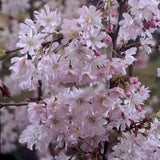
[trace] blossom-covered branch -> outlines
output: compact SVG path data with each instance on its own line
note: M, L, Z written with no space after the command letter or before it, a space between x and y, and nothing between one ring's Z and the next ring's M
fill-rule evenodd
M20 144L27 144L27 148L45 152L47 159L53 159L57 160L70 159L107 160L123 160L134 159L143 160L149 159L158 160L160 153L160 133L159 128L160 122L158 116L146 116L146 112L143 108L145 101L149 99L150 95L150 90L141 83L138 78L131 75L126 76L128 67L132 65L137 61L136 55L140 55L144 52L148 54L152 52L152 46L157 46L157 42L154 41L152 35L160 26L158 3L156 0L104 0L98 2L97 7L92 5L88 6L84 5L77 9L77 15L73 18L69 18L57 10L50 9L49 5L45 5L43 9L34 12L35 20L26 18L25 22L20 24L19 39L16 45L19 49L12 51L19 51L20 54L12 58L10 68L11 74L11 78L18 83L22 90L36 91L38 87L38 102L27 101L27 117L30 123L26 127L20 135L19 140ZM1 107L12 105L2 103ZM13 104L14 106L26 104ZM67 6L67 0L64 5Z

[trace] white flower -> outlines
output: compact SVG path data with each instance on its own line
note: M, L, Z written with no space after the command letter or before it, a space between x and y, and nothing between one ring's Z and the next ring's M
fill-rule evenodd
M23 54L27 53L28 51L30 55L35 55L35 52L40 49L42 40L41 39L41 35L39 34L34 34L33 30L31 29L29 29L28 34L22 33L21 33L19 37L20 39L20 41L15 45L18 47L23 47L23 48L20 52Z
M126 56L125 57L125 63L127 66L132 64L136 59L136 57L135 59L133 55L135 55L137 50L136 47L133 47L125 51Z
M106 33L104 32L102 32L98 29L96 29L92 27L88 32L83 34L82 36L84 40L84 44L85 42L88 48L90 47L94 50L96 50L96 46L98 48L102 48L105 44L101 42L106 37Z
M34 12L38 22L44 27L43 31L46 32L50 32L48 33L54 32L56 27L60 25L61 21L61 15L59 14L57 14L57 10L52 12L50 10L48 5L43 6L45 7L45 10L41 10L41 12L37 12L37 11Z
M98 9L96 12L96 7L92 5L88 8L85 6L84 6L78 10L78 15L79 13L80 17L78 20L79 23L82 24L89 24L96 25L98 27L102 27L101 20L102 11L101 13Z
M145 53L150 54L152 51L150 47L150 45L154 46L155 45L155 41L153 39L149 38L144 38L146 39L142 38L140 40L141 44L140 49L145 51Z
M27 143L27 148L30 148L28 149L33 150L33 146L35 145L35 149L37 149L41 151L45 151L47 148L51 140L51 137L48 136L47 129L46 127L38 125L39 124L34 124L27 126L27 127L20 136L19 142L22 143Z

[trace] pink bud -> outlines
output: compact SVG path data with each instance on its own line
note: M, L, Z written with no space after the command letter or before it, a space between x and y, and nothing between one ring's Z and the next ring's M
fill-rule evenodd
M108 31L112 31L112 28L111 23L108 23L107 27Z
M112 42L112 38L108 35L104 38L105 41L109 43Z
M160 21L160 18L156 17L155 20L156 23Z
M145 32L146 32L146 30L143 26L142 30Z
M137 84L138 82L138 78L136 77L130 77L129 80L131 84Z
M111 16L114 17L116 16L116 12L115 11L111 11Z
M99 52L98 50L94 52L96 56L101 56L100 50Z
M9 92L5 95L8 97L11 97L12 96L10 91L7 91Z
M130 91L128 91L125 93L128 98L132 95Z
M107 20L107 17L105 16L102 18L105 20Z
M138 112L142 112L142 108L139 104L138 106L138 110L137 108Z
M111 97L120 97L118 96L123 97L124 95L124 90L122 88L118 87L115 87L110 89L109 88L108 92Z
M131 121L131 125L135 125L135 123L132 119Z
M148 22L149 26L152 28L156 28L156 23L152 20Z
M98 6L100 7L98 8L102 10L104 8L102 6Z

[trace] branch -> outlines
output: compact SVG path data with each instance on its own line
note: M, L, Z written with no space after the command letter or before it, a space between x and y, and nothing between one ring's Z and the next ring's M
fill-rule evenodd
M109 158L106 158L107 151L108 147L108 142L106 140L104 143L104 151L102 155L102 160L107 160Z
M63 35L61 34L59 34L57 39L56 39L52 41L45 42L41 43L42 47L45 48L43 47L47 47L52 43L53 43L57 41L59 42L63 39ZM4 60L6 57L13 53L21 50L25 48L22 47L20 48L18 48L14 50L10 50L6 51L6 53L1 59L0 57L0 61Z
M113 49L116 50L116 47L117 43L116 45L118 36L120 28L120 27L119 23L122 17L123 12L124 14L124 9L126 8L125 1L123 3L122 0L120 0L118 1L119 5L119 10L118 8L119 13L118 20L117 24L118 24L117 28L114 34L113 35L112 39L113 41ZM115 56L113 53L113 58Z
M0 103L0 109L7 106L19 106L28 105L28 103Z
M6 53L1 59L0 57L0 61L1 61L11 54L18 51L24 49L22 48L18 48L14 50L10 50L6 51Z
M34 13L33 15L34 11L34 0L30 0L29 3L30 4L29 13L31 20L35 19L34 18Z
M37 100L40 101L42 97L42 81L40 80L38 80L39 85L38 90L38 96Z
M55 147L50 143L48 147L51 155L52 155L53 159L55 156L55 152L53 147Z

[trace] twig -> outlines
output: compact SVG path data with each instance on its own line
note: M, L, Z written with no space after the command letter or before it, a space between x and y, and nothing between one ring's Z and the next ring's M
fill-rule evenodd
M127 7L123 4L125 4L125 0L123 3L122 0L120 0L118 1L119 5L119 10L118 8L119 12L118 21L117 23L118 25L116 30L112 37L113 43L113 49L116 50L116 46L117 44L116 45L118 36L120 28L120 27L119 23L122 17L123 11L124 13L124 8ZM115 56L114 53L113 56Z
M22 48L18 48L14 50L10 50L6 51L6 53L1 59L0 57L0 61L1 61L11 54L18 51L24 49Z
M33 15L34 11L34 0L30 0L29 3L30 5L29 12L30 17L33 21L34 17L34 13Z
M47 47L51 44L49 43L53 43L57 41L61 41L63 39L63 35L60 34L58 38L52 41L45 42L41 43L42 47L45 48L43 47ZM21 50L25 48L22 47L20 48L18 48L14 50L10 50L6 51L6 53L1 59L0 57L0 61L4 60L6 57L13 53Z
M133 64L129 65L128 70L128 76L131 77L133 76L133 65L131 65Z
M19 106L28 105L28 103L0 103L0 109L7 106Z
M53 159L55 156L55 152L53 148L54 146L50 143L48 147L49 150L51 155L52 155Z
M42 97L42 84L41 80L38 80L39 85L38 90L38 96L37 100L40 101Z
M104 151L102 155L102 159L104 160L108 160L106 158L106 155L108 147L106 146L108 146L108 142L106 140L104 143Z

